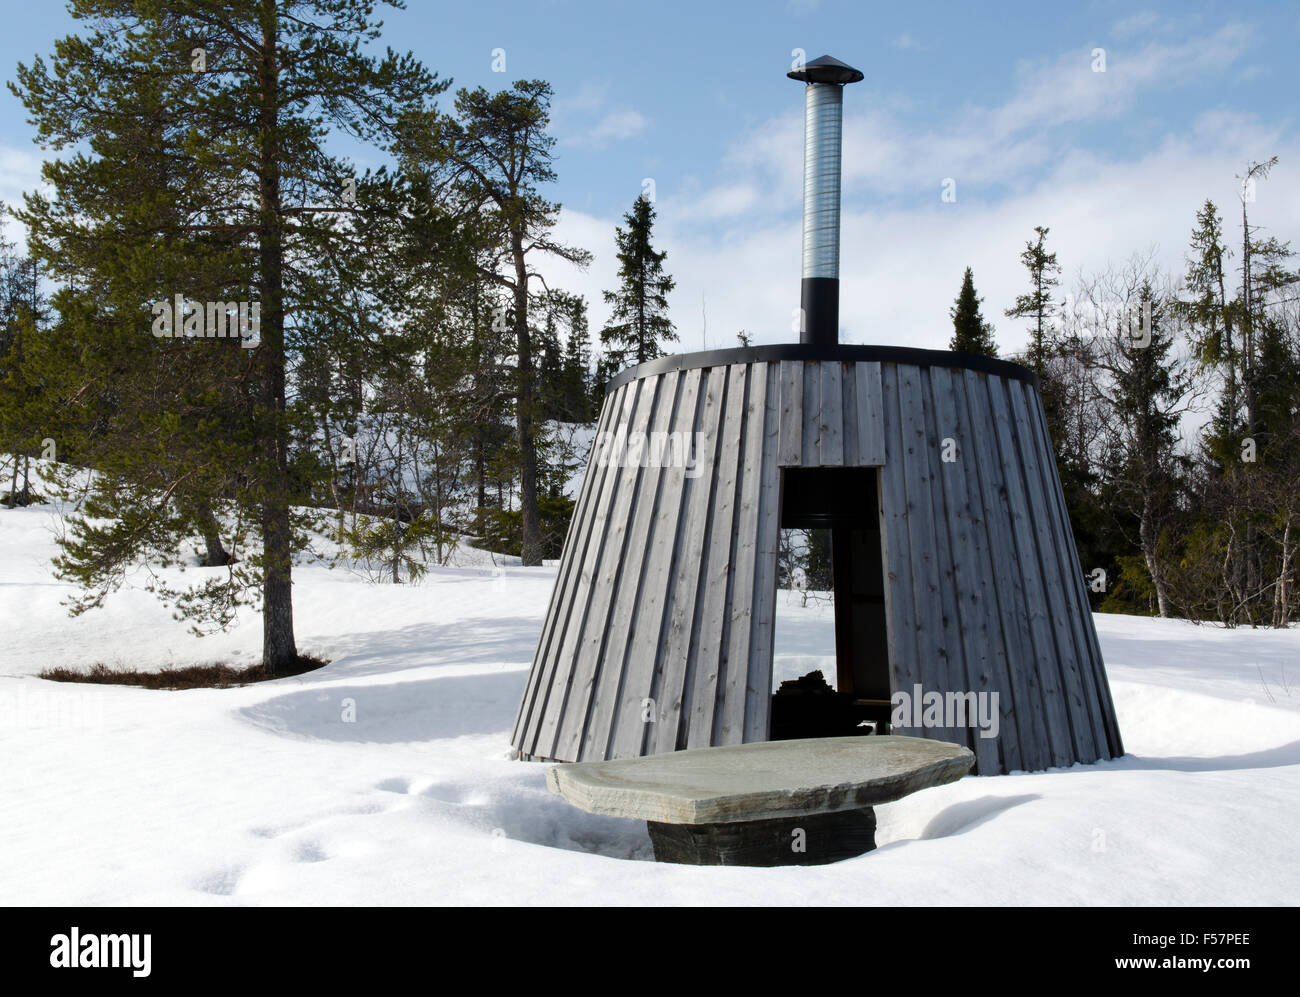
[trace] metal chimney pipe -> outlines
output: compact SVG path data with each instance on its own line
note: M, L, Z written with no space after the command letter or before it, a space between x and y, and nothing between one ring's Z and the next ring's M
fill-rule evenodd
M842 89L845 84L861 81L864 77L861 72L829 56L823 56L787 73L788 77L806 82L801 297L801 343L832 345L838 343L839 247L842 131Z

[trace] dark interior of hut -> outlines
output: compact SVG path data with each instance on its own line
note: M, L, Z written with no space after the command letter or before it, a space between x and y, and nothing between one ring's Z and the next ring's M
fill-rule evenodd
M834 685L819 670L781 684L772 697L770 740L888 733L891 696L877 469L872 467L783 468L782 474L780 527L786 530L830 530L836 653Z

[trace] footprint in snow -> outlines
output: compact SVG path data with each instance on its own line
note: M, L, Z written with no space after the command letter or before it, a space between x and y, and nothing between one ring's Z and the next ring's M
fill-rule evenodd
M233 895L243 874L243 867L236 866L213 872L196 884L195 888L201 892L216 896L228 896Z
M300 843L296 848L294 854L295 860L302 863L314 863L328 860L329 856L323 849L320 842L309 840Z
M472 787L455 784L433 784L421 790L418 795L441 802L457 805L482 805L487 802L478 791Z

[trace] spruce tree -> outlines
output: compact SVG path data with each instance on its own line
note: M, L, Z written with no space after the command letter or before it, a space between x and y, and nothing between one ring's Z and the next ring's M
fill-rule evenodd
M627 228L616 227L617 257L620 263L618 291L604 291L605 302L613 308L610 320L602 330L600 336L614 370L663 356L663 344L678 339L674 326L667 316L667 295L675 288L675 281L663 269L666 251L655 251L651 242L655 213L653 202L640 195L624 219Z
M1027 353L1029 364L1041 379L1044 375L1051 348L1049 337L1053 309L1052 292L1059 282L1060 267L1055 253L1048 253L1045 248L1045 241L1050 229L1042 226L1035 226L1036 239L1029 241L1020 258L1030 275L1031 289L1029 293L1017 296L1014 306L1004 312L1008 318L1028 317L1033 320L1030 330L1030 341Z
M596 406L593 402L594 388L602 386L593 386L590 370L591 345L585 298L575 294L569 301L569 330L565 351L562 374L566 416L569 421L580 423L591 423L596 417Z
M1160 549L1162 538L1177 510L1183 463L1177 452L1179 419L1192 379L1184 363L1173 354L1174 336L1166 327L1167 301L1155 292L1149 279L1135 288L1129 303L1138 314L1149 308L1150 320L1145 340L1135 342L1126 328L1106 340L1096 363L1110 375L1106 396L1110 414L1106 432L1112 437L1111 458L1106 474L1113 511L1128 514L1137 527L1139 552L1150 580L1157 612L1162 618L1170 615L1168 567Z
M950 350L992 357L998 356L993 334L994 330L981 314L980 305L983 299L976 296L971 267L966 267L960 292L949 313L955 329L949 345Z
M807 544L805 558L807 589L818 592L832 592L834 588L832 557L832 531L828 529L811 529L806 531L806 540Z
M1052 333L1052 326L1055 309L1052 294L1059 282L1060 267L1055 253L1047 253L1044 242L1050 230L1043 226L1035 226L1036 239L1027 242L1020 259L1030 276L1030 292L1017 296L1014 306L1003 313L1008 317L1030 318L1029 343L1022 360L1037 374L1041 399L1050 437L1055 447L1058 473L1065 484L1067 494L1078 493L1078 480L1085 472L1078 462L1069 460L1062 443L1069 438L1068 426L1069 389L1059 371L1054 370L1050 362L1059 355L1059 345Z
M557 305L549 301L538 309L544 313L543 325L535 332L538 352L540 356L538 375L538 401L540 418L544 421L565 421L565 415L562 378L562 354L563 348L556 311Z

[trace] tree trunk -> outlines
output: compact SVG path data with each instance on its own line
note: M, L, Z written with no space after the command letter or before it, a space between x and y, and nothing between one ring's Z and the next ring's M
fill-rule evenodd
M518 358L517 438L520 462L521 494L521 558L523 566L539 566L542 561L542 545L537 486L537 464L534 433L535 389L530 336L527 321L527 297L528 279L522 234L517 230L511 234L511 245L515 268L515 329Z
M1281 546L1281 568L1277 581L1278 612L1276 613L1275 626L1285 628L1289 621L1289 610L1290 590L1288 586L1288 581L1291 568L1290 563L1292 559L1291 528L1291 513L1288 508L1286 524L1283 531Z
M1235 347L1233 340L1234 332L1227 303L1221 253L1216 254L1216 269L1219 297L1219 309L1224 329L1224 341L1227 351L1227 360L1228 380L1227 389L1230 415L1235 419L1238 395Z
M1142 513L1139 527L1141 544L1144 560L1156 594L1158 613L1161 618L1169 618L1169 601L1167 587L1162 568L1159 562L1156 548L1157 538L1149 498L1144 496Z
M278 90L277 17L275 0L263 0L261 11L261 121L259 185L260 205L259 232L261 247L259 280L264 320L259 350L262 369L261 404L269 424L264 436L261 466L263 491L261 517L264 550L263 581L263 666L274 674L288 669L297 659L292 610L292 531L288 490L288 443L285 419L285 353L282 290L283 247L280 211L280 178L278 138Z
M474 531L479 538L483 537L485 530L485 510L487 498L484 421L486 417L477 423L472 442L473 461L476 489L476 503L474 525ZM471 298L471 322L476 342L481 342L479 322L479 299L477 291ZM475 354L476 382L480 384L485 377L486 365L480 352Z
M437 461L434 480L435 486L435 545L437 557L437 561L440 565L444 563L443 556L444 543L443 538L443 477L441 453L436 453Z
M483 535L485 527L485 519L484 512L487 501L487 487L485 449L482 433L476 434L475 445L476 511L476 531L479 536Z
M1255 364L1255 341L1253 325L1253 303L1251 299L1251 265L1252 259L1248 221L1247 202L1243 191L1242 204L1242 296L1243 306L1241 320L1243 339L1243 384L1246 396L1246 429L1248 437L1255 439L1258 447L1257 430L1257 390ZM1251 600L1246 609L1252 626L1256 625L1261 614L1254 595L1260 590L1263 574L1258 535L1253 515L1247 515L1245 541L1246 553L1247 590Z
M205 554L201 564L205 567L218 567L228 565L232 559L225 549L220 534L220 526L208 502L201 502L196 511L199 526L205 545Z
M637 360L638 364L644 364L648 358L646 321L645 320L645 292L644 263L641 264L642 274L638 289L638 312L637 327L638 353Z

